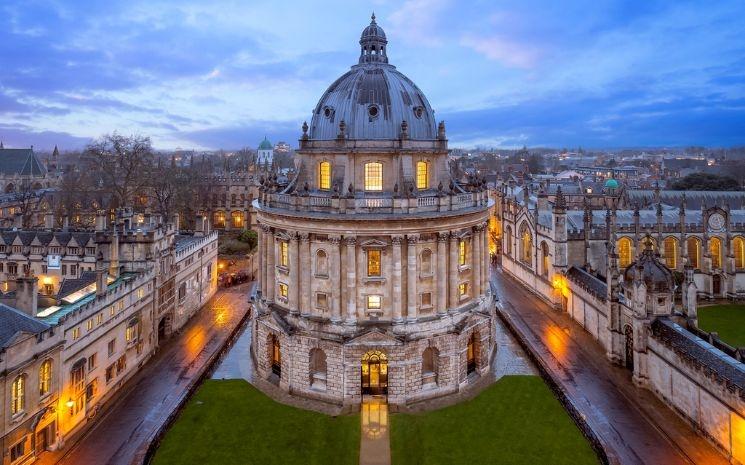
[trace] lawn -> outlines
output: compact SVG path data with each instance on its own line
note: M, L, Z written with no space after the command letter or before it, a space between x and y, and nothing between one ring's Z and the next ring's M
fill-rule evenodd
M542 379L536 376L506 376L491 386L473 400L435 411L422 414L394 414L391 419L391 452L394 465L477 464L537 464L566 465L599 464L598 458L585 438Z
M737 347L745 347L745 305L713 305L715 306L698 307L698 324L700 328L708 332L717 332L722 340L728 344Z
M153 460L153 465L224 465L255 464L259 465L276 464L288 465L297 464L358 464L360 433L360 415L333 417L314 412L293 408L274 401L243 380L207 380L192 398L172 427L166 434Z

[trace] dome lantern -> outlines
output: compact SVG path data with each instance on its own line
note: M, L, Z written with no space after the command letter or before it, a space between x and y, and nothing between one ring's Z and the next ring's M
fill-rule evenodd
M371 17L371 23L363 31L359 42L361 47L361 52L359 62L360 64L365 63L377 62L382 63L388 63L386 52L387 41L385 33L381 27L376 24L374 12Z

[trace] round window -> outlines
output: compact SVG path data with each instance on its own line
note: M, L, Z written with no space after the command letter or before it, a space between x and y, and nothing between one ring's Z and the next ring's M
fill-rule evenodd
M377 117L379 113L379 109L378 108L376 105L370 105L368 108L368 113L371 118L375 118Z
M331 118L334 112L332 108L330 107L325 107L323 111L325 117L327 118Z
M423 115L424 111L423 107L419 106L418 106L414 108L414 113L416 117L416 118L421 119Z

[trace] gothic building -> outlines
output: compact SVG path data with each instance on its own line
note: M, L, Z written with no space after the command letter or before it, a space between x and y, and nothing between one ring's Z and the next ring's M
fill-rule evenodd
M494 302L489 282L487 224L490 203L483 179L473 178L462 184L450 175L444 122L437 124L430 104L418 87L389 63L387 37L374 18L361 35L359 62L330 86L315 106L310 125L305 124L295 163L298 168L286 184L273 175L263 181L255 206L260 227L260 282L253 342L259 374L294 394L350 406L360 402L362 394L387 394L389 403L404 404L457 391L490 369L488 359L494 346Z

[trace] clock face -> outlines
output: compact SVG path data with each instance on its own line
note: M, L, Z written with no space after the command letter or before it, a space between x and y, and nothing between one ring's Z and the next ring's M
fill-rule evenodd
M721 214L717 213L710 215L708 222L709 227L713 230L719 230L723 229L724 225L724 218Z

